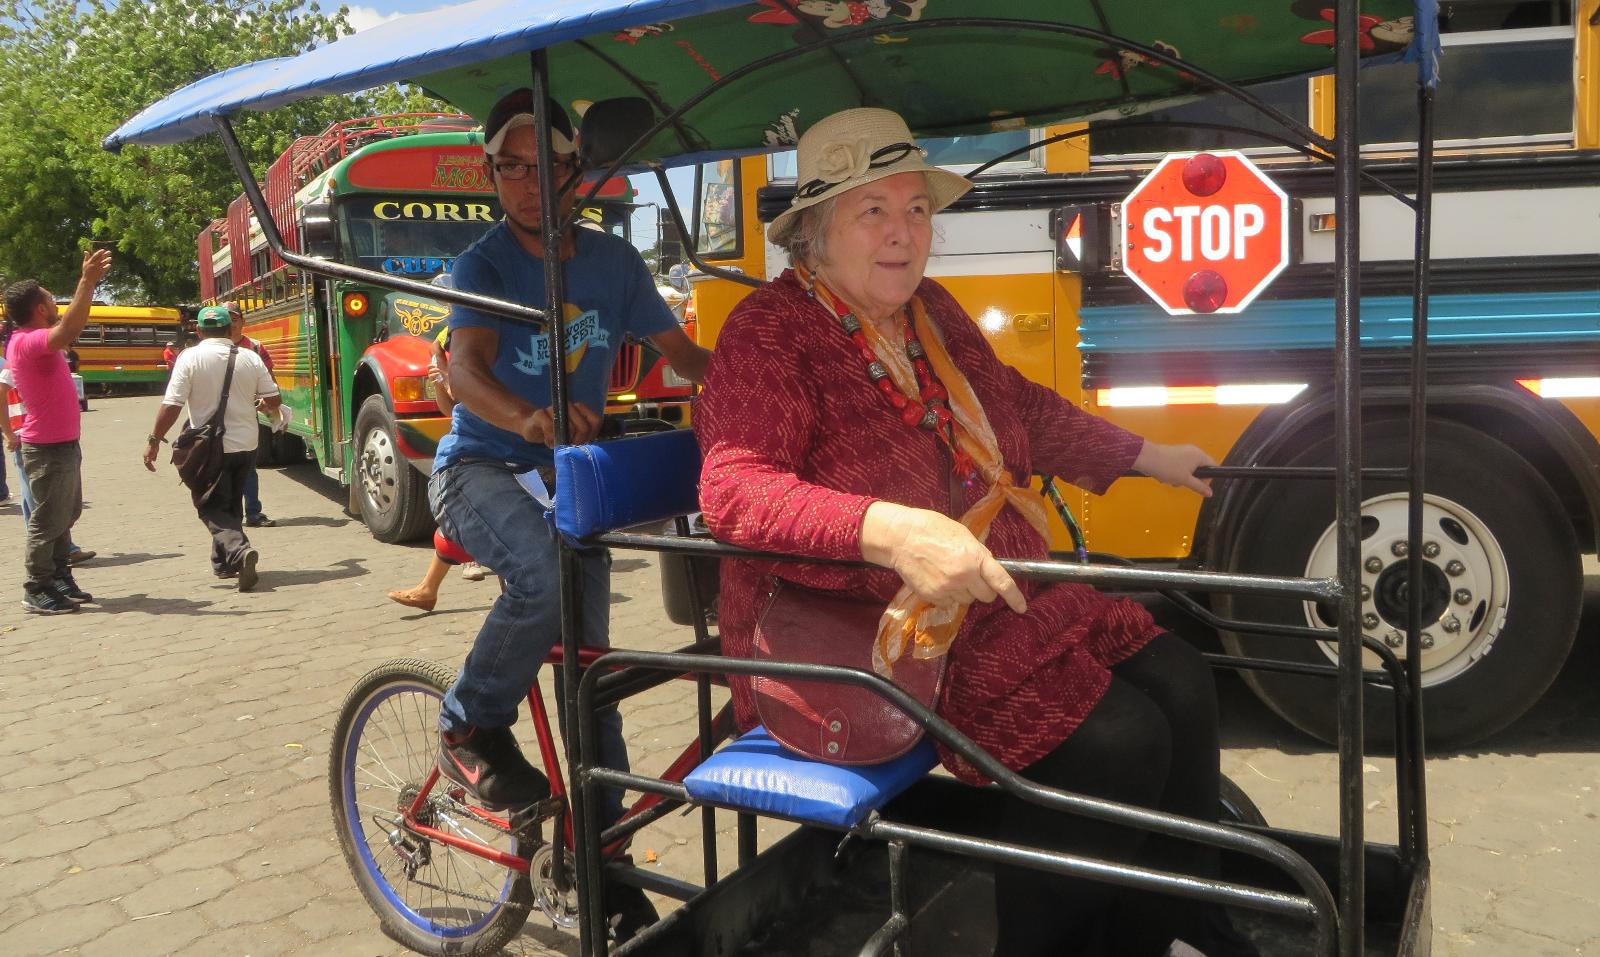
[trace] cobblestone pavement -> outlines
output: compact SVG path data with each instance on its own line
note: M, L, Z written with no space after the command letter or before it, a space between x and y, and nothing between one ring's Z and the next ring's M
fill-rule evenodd
M345 692L361 675L384 659L414 655L458 664L494 593L494 583L468 584L452 574L435 614L420 615L385 601L386 590L415 582L428 561L426 549L380 545L341 511L342 494L308 467L262 472L262 497L279 526L251 534L262 555L259 589L243 595L209 575L207 537L169 467L152 476L138 462L156 403L153 398L96 399L85 423L87 509L74 537L100 554L77 575L99 602L68 618L40 618L21 613L18 509L0 506L0 533L8 558L0 567L0 755L7 767L0 803L0 950L9 955L385 955L405 952L382 936L344 865L330 824L326 778L330 731ZM1478 750L1430 761L1430 811L1435 879L1436 955L1600 955L1600 922L1590 898L1600 859L1595 752L1600 743L1594 652L1586 648L1534 713ZM1227 767L1275 824L1330 833L1335 824L1334 755L1286 728L1226 677ZM614 640L633 647L668 648L689 638L663 619L652 560L618 553L612 599ZM635 765L657 771L693 734L692 696L683 685L656 690L626 710ZM692 879L699 869L697 817L671 816L635 844L666 872ZM1393 838L1394 777L1390 761L1368 760L1369 836ZM571 953L568 940L535 918L510 949L515 954Z

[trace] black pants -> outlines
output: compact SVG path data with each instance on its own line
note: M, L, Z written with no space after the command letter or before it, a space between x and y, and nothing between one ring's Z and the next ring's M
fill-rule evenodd
M1112 670L1113 679L1104 697L1075 732L1053 751L1021 772L1026 778L1061 789L1209 821L1218 819L1220 771L1216 692L1208 664L1189 644L1170 634L1162 634ZM995 954L1010 957L1080 955L1135 957L1163 955L1173 938L1180 938L1214 957L1232 952L1232 935L1221 912L1167 895L1142 894L1091 881L1074 879L1025 868L1000 866L995 869L1000 940ZM1199 874L1215 874L1217 862L1215 850L1057 812L1008 798L999 827L1002 840L1097 858Z
M224 453L221 474L213 491L197 508L198 515L213 537L211 564L216 575L239 571L244 553L251 547L243 528L243 497L246 478L254 468L256 451L248 451Z

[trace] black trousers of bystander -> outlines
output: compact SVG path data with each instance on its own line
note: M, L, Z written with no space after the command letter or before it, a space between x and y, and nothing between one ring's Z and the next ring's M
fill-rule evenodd
M218 577L238 572L245 552L251 547L243 528L244 511L243 504L245 481L254 468L256 450L224 453L221 474L213 491L198 508L199 519L205 524L213 539L211 562L213 571Z

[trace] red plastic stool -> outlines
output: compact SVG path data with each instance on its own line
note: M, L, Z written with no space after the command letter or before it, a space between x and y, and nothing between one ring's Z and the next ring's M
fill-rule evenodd
M441 560L450 565L466 564L474 561L471 555L459 545L446 537L442 531L436 529L433 536L433 543L436 554Z

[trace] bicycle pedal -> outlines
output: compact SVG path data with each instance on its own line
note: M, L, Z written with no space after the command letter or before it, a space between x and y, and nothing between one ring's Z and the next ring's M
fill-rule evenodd
M522 807L511 814L509 823L513 833L521 834L526 829L535 828L543 822L564 811L566 807L565 799L560 796L552 796L541 801Z

